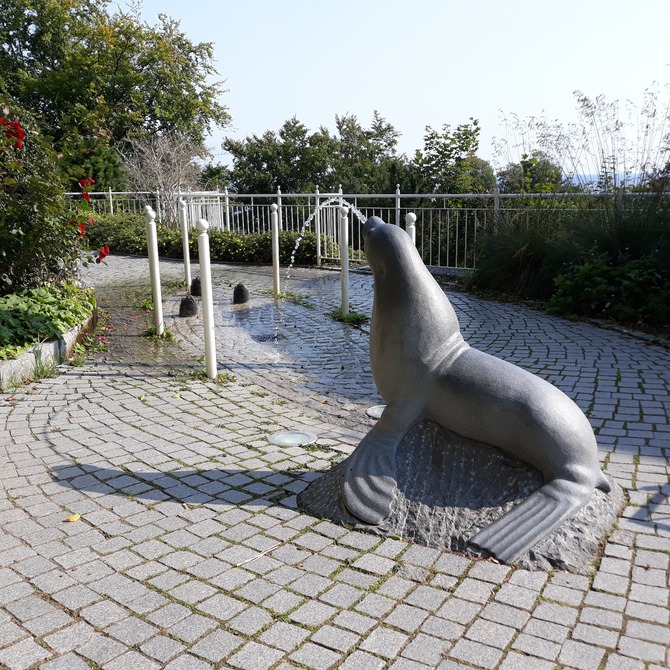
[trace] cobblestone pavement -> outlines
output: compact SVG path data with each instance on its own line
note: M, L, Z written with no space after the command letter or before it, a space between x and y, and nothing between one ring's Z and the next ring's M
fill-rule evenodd
M271 299L269 269L214 266L216 333L220 371L229 375L227 384L203 380L201 319L178 319L179 294L164 299L166 322L174 328L179 344L157 343L140 335L150 316L136 306L148 284L147 260L112 256L108 267L94 267L87 275L109 310L108 351L94 353L83 366L62 365L59 374L0 396L0 665L11 670L196 670L383 669L404 670L478 668L505 670L657 670L670 666L669 584L670 524L668 461L670 454L670 351L616 333L558 319L520 306L485 302L455 291L451 295L466 337L473 345L514 362L554 382L578 402L593 422L605 470L628 491L628 504L591 576L527 571L347 529L298 512L295 496L323 471L349 453L372 424L364 409L379 402L369 371L366 331L339 324L325 314L339 302L339 273L296 269L285 289L295 294L278 309ZM304 448L274 446L267 438L277 431L298 429L317 434L317 443ZM354 274L350 293L355 311L370 313L372 277ZM232 306L232 287L241 280L251 290L250 304ZM160 263L165 284L183 276L179 263Z

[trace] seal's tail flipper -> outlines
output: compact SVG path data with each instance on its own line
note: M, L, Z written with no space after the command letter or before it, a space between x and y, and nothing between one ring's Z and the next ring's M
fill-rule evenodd
M476 534L468 542L485 550L505 563L512 563L559 526L566 519L588 502L592 493L592 488L563 480L554 480L544 485L510 511Z

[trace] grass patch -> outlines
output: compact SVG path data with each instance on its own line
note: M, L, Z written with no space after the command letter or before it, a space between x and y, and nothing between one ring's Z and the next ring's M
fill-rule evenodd
M190 378L200 381L207 382L212 382L218 385L225 385L236 381L236 377L228 373L219 372L215 379L209 379L205 370L193 370L188 373Z
M363 314L351 311L346 314L343 314L341 309L336 309L329 312L328 315L335 320L349 325L358 326L369 322L369 317Z

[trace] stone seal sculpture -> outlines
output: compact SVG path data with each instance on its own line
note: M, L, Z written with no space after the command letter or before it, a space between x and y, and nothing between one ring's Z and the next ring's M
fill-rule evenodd
M239 283L234 287L233 296L233 304L243 304L249 302L250 296L249 291L243 283Z
M508 512L470 538L471 544L510 564L588 502L596 487L608 492L609 484L600 468L595 437L586 416L573 401L553 385L512 364L470 347L463 339L453 307L424 264L406 232L372 216L363 227L364 248L374 279L374 298L370 337L370 360L375 383L387 406L381 417L347 460L341 494L348 512L366 524L377 526L389 513L396 487L395 473L397 448L405 435L422 420L430 420L463 437L496 448L539 469L545 479L543 485Z

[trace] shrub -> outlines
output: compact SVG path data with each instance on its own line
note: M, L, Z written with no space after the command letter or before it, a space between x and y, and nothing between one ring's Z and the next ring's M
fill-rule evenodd
M90 245L95 247L104 241L115 253L141 255L147 255L145 217L141 214L126 214L110 215L106 214L94 216L94 223L88 230ZM272 262L271 234L243 235L235 232L209 228L210 256L212 261L239 263L267 264ZM158 252L160 256L171 258L183 258L183 252L181 232L157 223ZM299 246L295 256L295 263L299 265L312 265L316 263L316 237L314 233L306 233ZM282 231L279 238L280 246L280 264L289 265L299 234L289 231ZM192 229L189 233L189 249L192 257L197 258L198 250L197 231Z
M568 262L574 259L575 248L565 230L561 226L513 224L504 224L497 231L488 233L480 238L481 248L476 270L471 280L473 286L480 289L498 291L520 297L534 299L545 299L550 297L554 288L554 278Z
M75 175L63 167L69 154L67 148L57 155L48 138L41 134L35 122L28 113L15 107L5 106L0 97L0 220L0 296L21 289L65 281L75 275L80 256L80 238L87 226L90 208L88 204L88 190L93 181L80 178L81 196L73 203L64 195Z
M556 290L549 303L551 310L572 315L590 316L612 320L624 324L642 326L663 327L670 324L670 273L661 270L657 259L653 258L630 260L618 266L610 266L600 257L589 262L576 266L555 278Z

